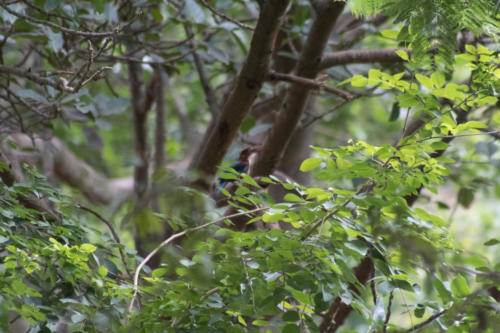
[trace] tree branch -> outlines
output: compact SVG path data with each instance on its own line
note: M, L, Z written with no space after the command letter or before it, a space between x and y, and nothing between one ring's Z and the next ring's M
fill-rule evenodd
M304 85L297 82L293 82L285 98L282 109L272 130L264 145L263 151L259 154L256 162L253 168L253 175L258 176L265 176L271 174L281 157L298 123L307 103L309 95L309 90L304 88ZM344 2L334 2L329 0L313 1L315 7L317 16L312 25L307 38L296 68L296 76L308 79L312 79L316 77L318 73L321 56L328 41L329 36L335 25L337 19L343 11L345 4Z
M206 175L215 175L217 167L222 161L228 149L236 134L241 123L253 104L269 70L269 65L275 38L279 29L282 18L290 0L282 1L267 1L263 3L255 31L253 35L248 55L241 71L218 119L209 136L206 144L203 148L198 158L194 158L190 167Z
M194 63L197 70L202 87L205 94L205 98L208 106L211 113L214 117L219 114L220 110L215 93L213 89L206 71L205 65L203 61L196 51L193 54ZM187 37L191 41L191 45L193 49L197 48L196 42L194 38L194 35L190 26L185 25L185 29Z
M391 63L404 62L404 60L396 54L396 51L401 50L408 53L412 52L405 48L386 48L388 49L362 50L350 50L328 53L324 55L319 67L320 70L330 68L336 66L357 63L374 63L378 62L387 63L387 62Z
M445 309L441 311L428 318L428 319L423 322L416 325L407 330L408 333L413 332L429 324L433 321L441 316L446 313L448 309Z
M223 13L218 11L214 8L209 5L205 0L198 0L201 4L216 16L221 18L222 19L233 23L241 28L253 31L254 30L256 30L254 28L239 21L230 17Z
M311 79L291 74L281 73L271 71L269 74L269 80L274 81L276 80L289 82L296 83L304 87L321 90L324 90L347 101L354 99L354 96L349 93L334 87L327 86L321 81L317 79Z

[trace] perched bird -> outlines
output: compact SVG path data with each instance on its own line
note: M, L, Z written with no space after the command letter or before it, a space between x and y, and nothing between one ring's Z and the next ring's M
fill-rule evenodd
M245 173L249 170L250 164L250 158L252 154L262 151L263 147L261 145L256 147L249 147L245 149L241 152L237 161L230 166L233 169L239 173ZM228 179L218 178L219 184L216 194L218 194L221 192L221 188L224 188L228 183L233 181L232 179Z

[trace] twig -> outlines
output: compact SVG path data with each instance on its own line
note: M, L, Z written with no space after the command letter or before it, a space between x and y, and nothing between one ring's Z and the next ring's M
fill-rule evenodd
M408 53L412 52L406 48L388 48L386 49L362 50L356 50L354 49L329 53L325 54L322 58L321 64L319 66L320 69L327 69L336 66L357 63L373 63L380 62L384 63L388 62L395 63L404 62L404 60L395 52L400 50Z
M42 86L50 86L59 90L70 92L74 92L73 88L66 85L61 81L58 82L48 79L42 77L25 70L22 70L17 68L0 65L0 73L10 74L26 78Z
M482 133L473 133L463 134L453 135L433 136L429 137L419 140L415 141L418 142L418 143L433 139L444 139L461 137L476 136L490 134L500 134L500 130L494 130L490 131L485 131Z
M209 107L209 109L213 117L219 114L220 110L214 90L210 82L209 76L207 74L206 68L202 58L194 50L193 55L194 61L205 96L205 99ZM190 26L185 25L185 31L187 36L190 41L191 47L196 50L197 46L195 38L192 30Z
M429 324L436 319L443 315L448 309L445 309L441 311L428 318L428 319L423 322L413 326L409 329L408 328L407 332L413 332Z
M394 291L391 291L390 294L388 303L387 308L386 316L384 321L383 332L384 333L388 332L387 331L387 326L390 319L392 303L394 295Z
M134 293L128 307L128 317L131 313L132 309L135 298L138 292L138 284L139 276L140 272L146 263L162 248L168 244L175 239L185 235L189 232L199 230L218 223L230 218L241 216L258 212L263 211L269 209L269 207L263 207L255 209L226 216L193 228L189 228L185 230L174 234L160 244L145 257L137 267L135 271L134 278Z
M117 244L122 245L120 239L118 235L114 229L111 223L104 218L98 213L90 208L78 204L76 207L80 209L88 212L92 214L96 217L107 226L111 233L114 239ZM118 247L121 258L123 264L127 273L128 277L132 276L129 270L126 259L125 255L122 248Z
M322 81L315 79L311 79L291 74L282 73L274 72L276 71L271 71L268 76L268 79L271 81L277 80L297 83L306 87L315 89L324 90L334 95L338 96L347 101L354 99L355 97L351 94L337 88L326 86Z
M216 16L217 16L225 20L233 23L241 28L253 31L256 29L237 20L230 17L223 13L218 11L214 8L209 5L205 0L199 0L200 3L211 12Z
M373 301L374 305L376 305L377 301L376 285L375 282L375 270L376 269L372 270L370 280L370 285L372 293Z

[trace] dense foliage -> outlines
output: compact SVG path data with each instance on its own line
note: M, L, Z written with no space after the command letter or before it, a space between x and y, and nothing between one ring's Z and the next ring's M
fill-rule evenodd
M500 199L499 109L498 5L493 1L255 1L244 0L124 1L17 0L0 2L0 326L3 331L58 332L411 332L415 331L494 332L500 325L499 257L493 250L500 242L498 208L487 205ZM229 168L244 146L263 145L248 174ZM215 173L231 185L217 190ZM463 234L478 229L478 240Z

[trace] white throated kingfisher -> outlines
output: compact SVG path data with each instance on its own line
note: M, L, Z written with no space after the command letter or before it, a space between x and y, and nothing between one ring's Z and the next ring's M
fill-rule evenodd
M233 169L239 173L244 173L248 172L250 165L250 158L252 154L262 151L263 147L261 145L256 147L248 147L241 152L237 161L229 167ZM216 194L221 193L221 188L223 188L230 182L235 181L231 179L218 178L219 184Z

